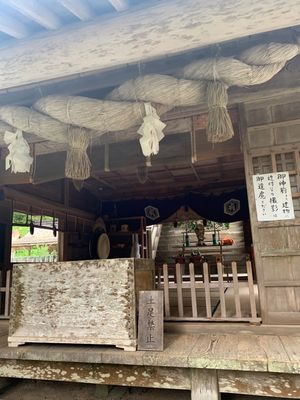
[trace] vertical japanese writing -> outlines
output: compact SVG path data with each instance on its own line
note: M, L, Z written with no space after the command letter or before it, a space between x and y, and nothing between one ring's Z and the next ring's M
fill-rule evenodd
M255 198L256 203L257 215L259 221L266 221L290 219L294 219L294 214L291 190L288 172L281 172L279 173L257 175L253 175L253 179Z
M139 291L139 308L138 331L138 349L148 351L163 351L163 291L158 291Z
M155 302L152 295L151 294L147 302L147 331L146 342L149 343L155 343L155 335L154 337L153 332L155 329L155 314L154 310Z

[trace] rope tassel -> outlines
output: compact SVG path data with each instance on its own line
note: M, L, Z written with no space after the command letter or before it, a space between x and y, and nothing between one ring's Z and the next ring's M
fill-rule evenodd
M89 158L87 154L87 149L89 145L90 139L85 130L80 128L70 127L68 132L69 148L67 154L65 169L65 173L66 177L70 178L75 180L82 181L90 177L91 171L91 164Z
M6 158L6 170L11 169L11 173L23 173L30 172L31 166L33 162L33 159L30 154L30 148L28 142L24 139L23 134L21 130L17 129L16 133L8 131L5 131L4 138L4 142L8 145L8 149L9 153Z
M228 100L227 87L225 84L219 81L209 81L207 85L208 118L207 131L207 140L213 143L218 143L226 141L230 139L234 136L234 131L231 119L227 109Z

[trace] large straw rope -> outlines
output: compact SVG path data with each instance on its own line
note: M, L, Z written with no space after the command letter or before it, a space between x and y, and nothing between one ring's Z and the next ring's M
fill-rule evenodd
M94 130L93 135L94 137L110 131L114 131L125 130L134 126L141 124L145 115L144 104L136 101L131 102L121 101L113 101L93 99L80 96L68 96L58 95L60 96L51 95L40 99L34 105L35 109L60 121L67 124L71 124ZM157 109L159 115L171 108L159 105L158 104Z
M296 56L299 52L299 48L298 44L288 44L269 42L271 43L257 45L245 50L239 54L237 58L242 61L250 65L265 65L284 62Z
M232 137L233 129L227 110L227 87L236 85L241 86L255 85L269 80L282 69L286 62L299 54L299 46L295 44L270 43L252 47L244 51L237 57L230 57L208 58L195 61L184 67L180 74L179 79L171 76L155 74L143 76L126 82L110 93L105 101L77 96L46 96L35 103L33 107L41 113L22 107L14 107L10 106L0 107L0 119L13 126L26 132L35 134L48 140L64 143L69 141L69 124L91 129L80 132L79 138L84 133L89 137L97 136L106 132L119 131L133 127L142 123L144 115L144 109L139 102L150 102L166 106L158 109L159 116L167 110L177 106L187 106L201 104L205 99L208 101L209 113L207 132L208 140L214 142L224 141Z
M6 131L13 132L17 131L16 130L15 128L8 124L2 121L0 121L0 147L6 146L6 144L4 140L4 135Z
M136 100L158 103L174 107L177 106L191 106L200 104L205 101L206 86L205 82L195 82L190 80L180 79L171 76L155 74L150 74L148 75L139 77L135 79L129 80L111 92L106 98L110 100Z
M217 59L212 58L194 61L184 68L182 72L185 78L208 81L213 80L219 80L228 85L229 86L248 86L266 82L272 78L277 73L281 70L285 63L285 62L263 65L249 65L237 59L228 57L221 57Z
M59 121L53 119L34 110L30 109L26 107L18 106L2 106L0 109L0 119L10 125L25 132L35 134L44 139L60 143L68 143L68 126Z
M52 96L43 97L34 104L34 108L39 111L63 122L67 124L72 124L87 128L91 128L104 133L113 129L116 125L116 121L122 120L124 130L131 126L131 120L135 125L142 122L142 107L138 104L133 104L133 107L129 107L127 102L116 103L100 100L77 96L50 95ZM120 122L117 122L119 130Z
M195 61L187 65L181 72L180 77L199 80L202 85L196 87L186 79L178 79L176 94L162 84L168 81L160 75L149 75L128 81L110 93L106 98L117 100L131 100L135 98L146 101L157 101L159 96L162 103L184 106L192 105L194 101L203 97L207 99L209 112L208 116L207 135L208 141L215 143L221 142L232 138L234 131L227 109L228 96L227 91L228 86L246 86L260 84L269 80L283 68L286 62L299 54L299 46L295 44L270 43L255 46L242 52L237 58L230 57L210 58ZM207 84L207 93L204 92Z
M299 46L296 44L289 44L271 43L269 44L258 45L244 51L238 57L225 57L201 59L193 62L184 67L180 74L182 76L189 79L203 80L219 80L230 86L247 86L265 82L269 80L282 69L286 62L299 54Z
M177 106L188 106L202 103L206 99L214 97L213 102L209 101L211 107L216 111L218 102L221 108L215 113L210 111L209 118L217 118L217 121L209 121L208 126L208 140L215 142L224 141L232 137L232 126L228 116L221 116L222 112L226 113L227 99L224 90L218 90L214 96L212 90L221 85L208 85L209 94L206 89L209 81L218 81L229 87L235 85L241 86L259 84L267 81L282 69L286 61L292 58L299 53L299 46L295 44L270 43L256 46L246 50L239 55L241 59L230 57L208 58L195 61L187 65L181 72L182 76L190 79L178 79L170 76L155 74L148 75L127 81L109 94L106 100L91 99L78 96L48 96L39 100L34 104L34 108L62 122L92 129L100 133L123 130L141 124L144 114L144 107L141 107L139 101L151 102L163 104L170 108ZM219 128L219 132L225 132L228 127L228 135L215 134L209 130L217 124L227 125Z

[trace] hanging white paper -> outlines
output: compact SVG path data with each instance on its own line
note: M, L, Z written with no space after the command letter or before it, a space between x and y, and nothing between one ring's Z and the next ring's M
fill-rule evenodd
M24 138L21 130L17 130L16 133L11 132L7 130L4 135L4 140L8 147L9 153L6 158L6 171L11 167L11 172L16 173L21 173L30 172L31 164L32 166L33 159L30 155L30 148L27 142Z
M145 103L145 116L143 120L143 123L137 132L143 137L140 139L140 143L142 150L145 157L158 154L159 150L159 142L164 138L163 130L166 125L160 119L154 107L149 103Z
M253 175L253 181L257 215L258 221L268 221L294 219L295 218L291 191L290 181L288 172L278 172L269 174Z

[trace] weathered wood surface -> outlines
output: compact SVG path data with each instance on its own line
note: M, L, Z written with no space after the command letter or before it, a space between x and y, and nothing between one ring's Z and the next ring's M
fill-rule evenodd
M15 266L13 273L12 299L8 341L10 346L16 346L28 342L51 343L105 344L110 344L129 350L135 350L136 338L135 270L141 266L144 270L147 265L150 273L149 282L153 282L153 260L116 259L114 260L97 260L70 262L31 264Z
M299 352L300 340L300 333L286 336L259 334L261 327L255 327L254 333L243 333L238 331L246 331L247 327L239 328L235 334L217 333L218 328L214 327L214 333L192 334L165 334L164 352L151 352L145 351L127 352L109 347L82 345L71 346L42 345L37 346L33 344L20 347L16 349L7 347L7 321L0 321L0 360L18 360L58 362L131 365L167 367L211 369L223 370L279 373L300 375L300 356Z
M218 399L219 393L235 393L262 396L300 398L300 359L299 352L300 336L289 336L281 337L270 335L239 334L231 335L166 335L165 352L126 352L108 347L82 346L29 345L16 349L7 348L2 339L1 332L6 334L6 327L2 331L0 322L0 377L21 378L92 383L93 384L133 386L193 390L192 398L199 400L203 398ZM233 358L239 358L238 362L233 363ZM199 359L195 365L195 358Z
M191 378L191 400L220 400L220 394L218 382L217 371L215 370L208 370L192 369L191 372L192 377Z
M288 95L274 99L246 104L241 110L242 124L242 135L244 143L245 169L251 222L256 263L256 268L260 293L260 300L262 321L268 324L300 324L300 271L299 267L300 197L300 162L299 153L300 149L299 130L300 102L298 97L292 100ZM257 218L252 179L252 174L278 172L289 170L296 219L288 221L281 221L259 222Z
M212 391L212 399L218 398L216 388L223 393L235 393L262 396L300 398L300 357L299 352L300 336L280 336L239 333L231 334L165 335L165 351L148 353L147 351L127 352L108 347L82 346L28 345L16 349L8 348L6 342L7 324L0 321L0 377L10 377L36 379L80 382L100 384L149 387L194 390L194 399L200 399L204 389ZM203 380L210 384L203 387ZM255 330L259 332L261 328L256 326Z
M239 372L231 371L218 371L219 384L221 391L225 393L232 393L259 396L269 396L269 398L293 398L300 399L300 379L299 375L290 375L266 373Z
M141 387L149 387L169 389L190 389L190 376L189 369L158 367L133 366L121 365L99 365L91 363L77 363L49 362L39 361L33 362L20 360L17 364L12 360L7 360L4 362L0 360L0 376L30 379L50 380L72 382L76 382L96 384Z
M145 8L140 7L110 19L102 19L41 37L30 40L0 51L0 88L7 88L50 79L112 68L121 65L148 60L189 50L215 43L282 28L299 24L300 10L300 3L296 0L267 0L263 2L256 0L249 3L242 0L230 0L224 5L218 2L200 2L196 0L189 0L183 1L177 0L171 2L165 1L155 3L149 7ZM76 46L76 52L72 51Z
M41 209L39 211L51 210L57 214L66 214L80 218L85 221L95 221L96 215L91 212L88 212L81 209L70 206L63 205L63 202L57 201L52 200L55 193L50 191L47 196L47 194L43 192L43 188L40 186L35 188L31 188L26 192L22 190L17 190L11 187L6 186L4 189L5 197L8 201L12 200L13 202L18 204L18 208L20 208L20 204L27 205L26 209L22 209L23 212L29 212L29 206L34 208ZM56 190L56 196L57 196L59 190L58 186L55 186ZM56 200L62 200L61 198ZM51 200L48 199L51 197Z
M102 365L90 363L51 362L20 360L16 362L12 360L0 360L0 377L6 377L62 381L67 382L75 382L106 385L115 385L131 387L147 387L169 389L191 390L192 400L218 400L221 393L230 393L263 396L293 398L300 399L300 375L249 372L245 373L240 371L220 371L204 369L190 369L186 368L116 365Z

